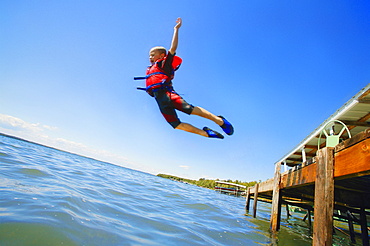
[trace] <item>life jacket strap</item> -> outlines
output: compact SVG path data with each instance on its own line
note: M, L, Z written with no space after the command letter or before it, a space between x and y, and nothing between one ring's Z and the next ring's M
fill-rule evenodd
M169 82L168 82L164 80L165 81L161 81L163 82L153 84L147 87L146 88L147 91L154 90L163 89L167 89L173 86L170 86Z
M173 88L170 83L172 81L167 81L165 78L162 82L153 84L145 88L143 87L137 87L138 90L142 90L146 91L149 95L153 96L153 92L159 91L164 89L169 91L173 91ZM168 75L162 72L155 72L150 74L149 74L144 77L134 77L134 80L141 80L146 79L154 75L161 74L165 75L169 76Z
M172 85L168 84L170 83L166 81L162 81L162 82L150 85L151 86L145 87L137 87L138 90L142 90L146 91L149 95L153 96L153 92L155 92L161 90L166 90L172 92L174 91Z
M161 72L156 72L149 74L144 77L134 77L134 80L139 80L146 79L154 75L160 74L167 75L165 73Z

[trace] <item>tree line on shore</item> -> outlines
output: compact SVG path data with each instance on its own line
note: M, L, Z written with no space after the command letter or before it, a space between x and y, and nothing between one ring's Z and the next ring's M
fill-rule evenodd
M171 175L163 174L158 174L157 176L177 181L191 184L210 189L215 189L216 185L216 181L220 181L219 179L214 180L210 179L200 178L199 180L195 180L183 178ZM222 181L246 186L246 187L250 187L256 185L254 184L258 183L257 181L245 182L237 180L234 181L229 179L230 180L222 180Z

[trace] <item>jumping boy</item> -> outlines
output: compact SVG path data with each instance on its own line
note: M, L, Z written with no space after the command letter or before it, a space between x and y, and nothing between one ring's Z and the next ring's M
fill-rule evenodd
M172 84L172 80L174 77L174 71L176 71L181 64L182 60L179 56L175 56L178 45L178 33L182 23L181 18L177 18L177 23L174 28L174 32L170 49L167 52L165 48L157 46L151 49L149 53L149 59L151 63L146 72L146 77L137 77L134 79L146 79L146 87L145 89L148 94L155 98L162 114L166 120L174 129L178 129L197 134L206 137L224 139L223 135L207 127L200 129L190 124L186 123L180 121L175 110L178 110L190 115L197 115L210 120L220 126L227 135L232 135L234 131L233 127L223 116L217 116L202 108L189 104L178 94L174 90Z

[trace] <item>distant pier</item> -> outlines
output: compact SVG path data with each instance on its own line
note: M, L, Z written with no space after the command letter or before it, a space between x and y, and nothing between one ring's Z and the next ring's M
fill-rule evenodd
M245 195L246 186L228 182L220 181L215 181L216 184L215 189L215 190L221 192L219 193L223 193L236 196L240 196Z
M370 83L332 115L290 152L276 162L274 177L247 189L246 200L246 208L248 212L251 208L251 198L253 198L253 216L256 217L257 201L271 202L272 206L270 222L271 232L279 231L282 205L286 207L288 216L290 206L298 207L306 211L306 215L303 219L308 221L309 225L313 227L313 246L332 245L332 239L334 224L334 220L341 220L348 224L349 236L352 242L356 242L354 224L360 225L362 245L369 246L370 200Z

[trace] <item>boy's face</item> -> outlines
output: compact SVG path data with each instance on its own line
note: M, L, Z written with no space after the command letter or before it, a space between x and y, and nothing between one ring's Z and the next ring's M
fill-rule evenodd
M150 51L149 55L149 59L151 63L152 64L156 62L157 60L161 59L166 55L163 53L161 53L157 50L152 50L154 51Z

